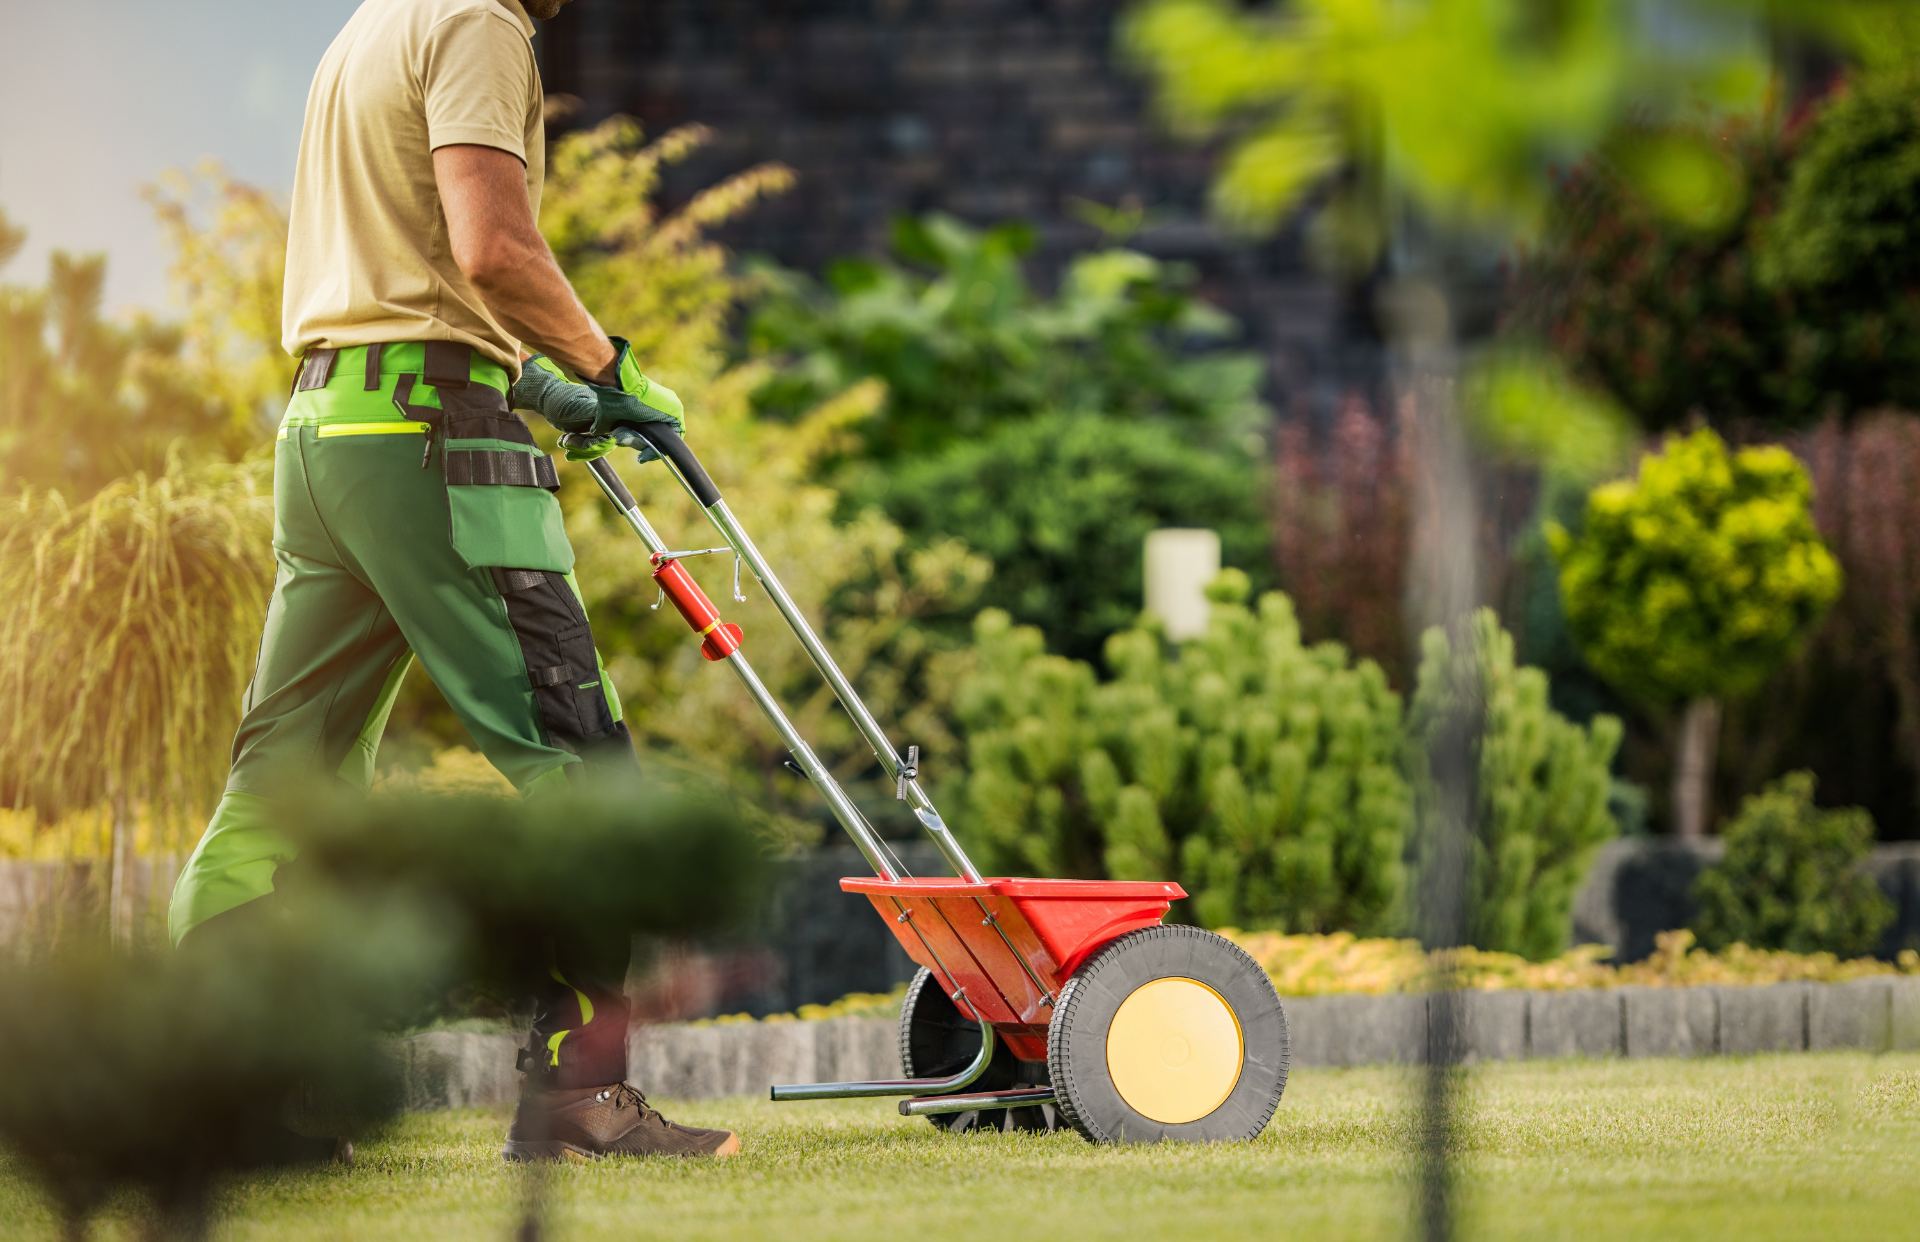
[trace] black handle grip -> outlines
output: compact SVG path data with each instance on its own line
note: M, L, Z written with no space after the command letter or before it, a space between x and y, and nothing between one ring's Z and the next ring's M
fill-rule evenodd
M587 463L589 469L595 474L611 497L623 510L630 511L638 508L636 500L617 472L604 456L592 460Z
M586 459L585 465L599 480L611 498L624 510L633 510L638 508L637 502L617 472L603 456ZM597 442L594 436L576 432L565 432L559 438L560 447L568 450L587 449Z
M648 422L628 425L678 471L692 495L702 507L708 507L719 501L720 494L707 472L679 433L670 424L662 422Z

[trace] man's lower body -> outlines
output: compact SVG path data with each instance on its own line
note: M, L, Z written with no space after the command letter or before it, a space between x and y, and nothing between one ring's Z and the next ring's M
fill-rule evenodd
M411 660L417 658L486 757L527 797L565 781L576 764L632 764L633 754L616 693L601 667L576 585L550 463L508 404L506 371L460 345L399 343L308 354L279 435L275 461L275 581L225 794L174 890L169 926L176 944L215 933L225 915L267 896L294 851L275 825L274 800L322 773L365 787L395 694ZM628 936L611 928L605 944L557 946L551 975L535 984L536 1020L521 1061L530 1076L508 1155L556 1154L556 1140L577 1154L660 1151L705 1155L738 1146L726 1132L671 1130L626 1087ZM532 1133L547 1147L521 1150Z

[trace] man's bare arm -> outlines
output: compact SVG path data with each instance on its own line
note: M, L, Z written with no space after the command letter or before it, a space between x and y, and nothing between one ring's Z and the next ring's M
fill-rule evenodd
M453 257L505 328L531 348L542 351L584 378L608 382L617 356L604 331L581 303L538 230L528 198L525 166L511 153L486 146L458 144L433 151L435 177L448 224Z

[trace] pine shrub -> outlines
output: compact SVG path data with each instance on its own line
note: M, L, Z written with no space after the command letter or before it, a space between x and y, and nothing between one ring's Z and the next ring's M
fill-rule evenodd
M1174 649L1150 626L1122 632L1106 645L1112 678L1101 682L1087 664L1046 653L1039 633L990 611L976 625L976 646L956 670L955 705L969 746L965 825L982 864L992 870L1135 879L1177 879L1193 895L1189 916L1204 924L1383 933L1404 921L1405 864L1412 803L1399 767L1401 706L1378 667L1331 643L1306 646L1289 599L1273 592L1249 607L1245 576L1228 573L1217 584L1207 634Z
M1809 125L1780 196L1779 207L1758 237L1758 268L1776 297L1799 312L1787 318L1785 363L1805 374L1818 408L1850 415L1890 405L1913 409L1920 399L1920 301L1914 293L1920 270L1915 204L1920 191L1920 106L1910 74L1861 77L1834 94Z
M1470 837L1468 942L1478 949L1514 953L1540 961L1567 948L1573 900L1595 850L1617 833L1609 805L1611 762L1621 740L1620 722L1601 714L1585 727L1568 720L1549 706L1547 677L1538 670L1516 665L1513 640L1489 609L1472 617L1473 667L1467 692L1485 712L1479 719ZM1476 703L1459 703L1452 643L1437 627L1424 634L1422 658L1408 716L1408 760L1420 824L1430 827L1439 811L1429 758L1455 709L1475 710ZM1430 839L1424 827L1415 852L1427 849Z
M1733 944L1801 953L1829 952L1844 956L1869 953L1894 917L1893 905L1864 867L1875 832L1872 817L1861 808L1823 809L1814 804L1815 778L1805 771L1789 774L1747 800L1724 834L1726 853L1695 882L1700 914L1695 929L1702 944L1717 950Z

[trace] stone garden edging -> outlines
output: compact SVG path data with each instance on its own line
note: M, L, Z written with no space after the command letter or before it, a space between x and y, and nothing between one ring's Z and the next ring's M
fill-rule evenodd
M1729 1055L1812 1050L1920 1051L1920 977L1882 977L1832 984L1789 983L1757 987L1628 988L1557 992L1491 991L1462 993L1463 1060L1469 1063L1523 1059ZM629 1043L632 1081L661 1097L702 1098L763 1094L771 1083L895 1077L899 1072L895 1022L888 1018L838 1018L825 1020L653 1026L635 1029ZM1429 1000L1425 996L1354 996L1286 998L1294 1067L1333 1067L1418 1062L1428 1038ZM512 1099L519 1083L513 1065L517 1036L501 1032L430 1031L398 1041L406 1070L408 1106L416 1110L496 1105Z

